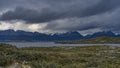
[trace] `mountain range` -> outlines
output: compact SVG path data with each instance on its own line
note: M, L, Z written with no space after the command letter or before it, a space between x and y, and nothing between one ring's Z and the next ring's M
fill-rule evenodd
M114 33L110 31L97 32L93 34L84 36L79 33L80 32L75 31L63 33L48 34L36 32L30 32L19 30L15 31L11 29L7 30L0 30L0 41L60 41L71 40L75 40L86 39L98 37L102 36L115 37L120 37L119 33L117 36L115 33Z

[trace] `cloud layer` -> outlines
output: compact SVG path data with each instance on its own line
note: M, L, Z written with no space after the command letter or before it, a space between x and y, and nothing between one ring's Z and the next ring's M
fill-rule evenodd
M120 30L120 22L119 24L120 18L120 0L92 0L94 1L88 0L0 0L0 8L1 12L0 19L1 23L0 26L4 27L3 24L5 24L7 25L5 26L16 24L14 23L20 22L23 24L18 26L21 27L26 27L24 26L22 25L28 25L27 28L23 28L22 30L36 31L43 32L41 31L48 32L55 32L72 31L79 31L83 33L87 33L99 31L110 31L108 30L115 32L120 33L119 28ZM44 26L40 24L44 24L46 26ZM34 26L35 28L29 26ZM14 29L15 26L11 28ZM6 24L7 23L5 22L9 23L10 24ZM10 28L9 26L8 30ZM36 24L38 25L35 25ZM31 29L28 29L29 28Z

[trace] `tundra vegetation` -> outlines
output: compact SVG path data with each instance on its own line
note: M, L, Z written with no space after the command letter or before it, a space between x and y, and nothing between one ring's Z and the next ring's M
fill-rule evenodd
M60 47L29 47L17 48L17 47L6 44L0 44L0 67L2 67L4 68L11 65L15 63L19 63L21 66L21 68L22 68L22 65L26 65L31 66L28 68L120 68L120 47L112 46L90 46L70 47L69 46L65 47L64 46Z

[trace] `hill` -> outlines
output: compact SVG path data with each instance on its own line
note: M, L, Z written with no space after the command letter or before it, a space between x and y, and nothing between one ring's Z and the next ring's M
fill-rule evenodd
M89 39L77 40L72 41L68 41L56 42L56 43L69 44L115 44L113 43L117 44L115 43L120 43L120 38L112 37L103 36L101 37L93 38Z

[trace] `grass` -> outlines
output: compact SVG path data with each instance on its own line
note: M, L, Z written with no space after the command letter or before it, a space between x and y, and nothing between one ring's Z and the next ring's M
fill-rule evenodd
M31 47L17 48L13 46L5 44L0 44L0 66L7 66L13 64L14 62L18 62L20 64L28 65L32 68L120 68L120 47L106 46L88 46L72 47Z

